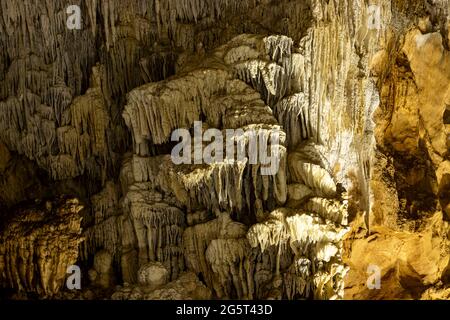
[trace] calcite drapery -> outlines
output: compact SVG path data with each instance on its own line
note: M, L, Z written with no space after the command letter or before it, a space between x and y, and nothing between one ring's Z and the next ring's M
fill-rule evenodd
M3 226L0 235L0 284L4 287L14 288L20 291L35 292L43 296L50 297L58 292L65 283L68 267L72 265L77 261L79 244L83 240L80 227L82 218L79 212L82 208L77 199L61 199L54 202L48 201L39 208L32 207L11 217Z
M138 298L205 296L199 281L206 283L215 298L341 298L345 268L342 259L342 240L349 220L354 230L346 245L352 251L349 292L353 297L372 296L360 288L367 263L381 263L358 258L369 249L374 253L385 237L395 244L406 239L404 248L440 243L426 255L398 255L399 262L383 258L400 278L389 278L390 284L400 283L401 290L382 289L383 294L419 297L426 286L445 289L448 259L447 225L443 221L449 215L448 107L449 103L448 76L448 0L388 1L335 0L279 1L194 0L54 1L1 1L0 12L0 214L24 200L54 197L65 192L79 196L87 206L82 232L87 241L79 248L84 264L111 259L117 280L134 284L120 289L115 297ZM222 159L210 164L175 165L168 154L173 147L171 137L175 129L196 130L196 121L203 121L199 134L215 128L225 137L228 129L244 130L244 137L234 137L233 143L250 150L251 136L245 131L258 130L266 141L280 132L278 174L263 175L264 165L251 163L251 159ZM173 281L151 293L138 284L138 274L150 264L162 264ZM66 29L66 6L79 5L83 17L80 31ZM438 267L425 272L427 259ZM365 230L376 235L364 239ZM422 234L424 241L409 240ZM360 224L360 214L364 214L365 224Z

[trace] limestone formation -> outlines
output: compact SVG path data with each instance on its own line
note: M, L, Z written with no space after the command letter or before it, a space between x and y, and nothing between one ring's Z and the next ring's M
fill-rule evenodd
M138 280L139 284L145 285L156 288L165 284L168 282L168 272L166 268L160 263L155 263L151 262L144 265L139 269L138 274Z
M194 299L448 299L450 242L450 4L448 0L297 0L78 0L0 1L0 297L133 300ZM78 265L83 280L79 292L65 285L68 266ZM376 291L368 287L369 270L379 270L382 284ZM73 24L77 17L70 14L69 5L80 9L79 25Z
M67 269L77 261L79 244L83 240L80 227L81 221L80 211L82 207L77 199L62 199L54 202L49 201L40 205L39 208L34 207L26 208L20 211L12 213L8 220L3 223L0 240L0 283L2 287L13 288L22 291L35 292L40 295L50 297L59 291L65 283Z
M91 284L95 286L99 286L103 288L108 288L112 286L114 282L113 276L112 263L112 257L109 252L105 250L101 250L95 254L94 259L93 269L89 270L88 274L90 278Z
M118 287L111 297L112 300L207 300L212 298L211 291L203 284L197 278L194 273L182 273L177 280L168 283L156 289L153 287L139 285L131 286L127 283L122 287Z

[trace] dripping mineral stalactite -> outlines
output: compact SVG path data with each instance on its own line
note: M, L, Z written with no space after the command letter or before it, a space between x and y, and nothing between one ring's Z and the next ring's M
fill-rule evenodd
M16 212L11 216L11 220L6 221L1 233L1 242L0 257L2 269L0 280L2 287L11 287L20 291L35 292L40 295L50 297L56 294L65 283L65 278L68 267L75 264L78 259L78 246L84 240L80 232L80 227L82 218L80 214L82 207L77 199L58 199L53 202L49 200L37 207L31 207L22 211Z
M0 0L0 298L101 299L128 300L141 299L449 299L450 129L450 12L448 0L376 1L350 0L207 0L75 0L12 1ZM67 266L80 266L83 287L76 292L65 287ZM377 266L384 285L378 290L368 290L367 267ZM68 28L67 17L80 13L80 28ZM68 6L80 9L68 13Z

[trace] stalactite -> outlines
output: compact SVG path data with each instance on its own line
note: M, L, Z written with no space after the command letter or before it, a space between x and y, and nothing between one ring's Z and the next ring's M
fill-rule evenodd
M134 90L128 95L128 104L125 108L123 116L127 125L132 131L137 151L139 145L144 143L149 137L153 143L160 144L168 140L173 130L177 128L190 127L195 120L199 120L202 107L209 103L206 99L226 86L226 80L229 76L226 71L205 70L201 70L185 77L174 79L168 84L163 83L149 84ZM154 98L149 94L159 92L159 97Z
M247 237L252 247L260 246L263 253L268 247L275 246L282 246L288 244L289 237L289 233L286 225L284 219L285 212L283 210L271 212L267 220L263 222L253 225L247 233Z
M276 122L271 113L270 109L264 108L264 104L257 101L259 95L255 95L244 84L232 79L232 75L227 70L227 64L234 63L232 67L243 71L243 75L250 72L251 78L255 77L255 88L263 97L265 92L270 92L273 97L281 98L289 87L288 81L291 75L290 49L293 43L288 37L272 38L265 38L248 35L238 37L230 42L227 46L220 48L209 59L196 69L186 69L187 73L180 76L171 78L166 81L148 84L133 90L128 96L128 103L123 114L126 123L132 132L136 146L136 150L140 151L141 145L149 141L155 144L167 142L171 133L176 128L190 127L194 122L199 120L201 115L205 115L208 122L216 126L222 123L227 128L237 128L253 123L275 124ZM248 47L244 44L255 46L260 50L267 50L267 54L280 63L272 62L274 68L263 68L261 75L256 71L252 71L259 63L266 64L266 62L257 60L244 61L242 67L233 62L237 60L248 59L253 55L247 56ZM226 120L232 115L227 115L231 110L234 119L239 112L243 117L238 121L246 121L252 109L260 115L245 123L233 124ZM212 104L219 106L213 112L208 106ZM254 97L254 103L246 105L250 97ZM219 62L212 57L220 57L224 62ZM224 99L222 92L226 92L228 97ZM238 77L242 72L237 72ZM283 77L278 76L283 73Z
M186 192L180 196L179 200L192 209L202 206L209 210L216 211L224 210L239 211L245 206L252 208L249 191L244 195L241 188L232 188L245 182L248 186L244 190L251 190L259 205L259 215L268 200L269 189L274 190L277 203L282 204L286 201L285 150L283 146L285 139L284 133L278 127L270 109L261 101L258 94L242 82L232 79L232 75L225 70L226 64L238 60L248 59L246 45L250 45L262 50L278 63L287 69L284 73L289 74L291 41L285 37L272 37L266 38L247 35L238 37L224 47L218 49L213 55L223 58L224 62L218 64L216 60L207 60L197 70L186 66L186 73L159 83L152 83L133 90L128 97L128 103L123 114L126 123L133 133L136 154L148 156L149 144L160 144L168 140L172 130L181 127L189 127L204 114L206 121L213 126L257 132L267 137L267 142L275 131L280 131L280 146L271 146L279 148L280 170L272 177L261 178L260 166L251 164L248 169L250 179L243 180L245 164L225 161L211 165L208 170L196 170L195 165L188 172L175 169L176 174L165 180L179 179ZM144 173L142 177L138 176L138 180L147 179L147 169L142 167L136 174ZM247 149L250 137L246 136L239 142ZM273 87L277 95L282 96L285 90L281 87ZM220 68L204 68L212 63ZM277 82L271 75L268 80ZM209 108L211 104L216 105L215 109Z
M235 239L242 238L245 234L246 228L243 224L233 221L227 213L220 213L216 219L190 227L186 228L183 235L183 244L186 261L186 267L197 274L201 274L210 288L212 288L217 280L213 270L211 264L207 259L206 253L209 245L214 239Z
M123 202L124 212L129 215L137 241L138 265L142 265L149 261L157 261L163 263L169 271L170 279L176 279L180 272L184 270L184 260L183 253L180 247L184 228L185 218L184 214L179 208L171 206L163 201L162 195L144 183L131 186Z
M88 204L81 232L78 214L58 216L59 209L20 210L0 234L0 283L5 287L51 297L60 291L65 265L80 258L89 271L90 286L110 293L116 273L122 280L112 299L203 298L274 299L342 299L347 268L343 262L343 239L348 230L348 209L356 215L353 227L358 228L359 210L364 211L369 234L378 223L402 233L397 220L413 214L410 229L433 229L418 226L424 213L414 197L403 199L402 183L411 189L426 184L427 205L448 214L448 174L445 109L448 104L448 9L446 0L425 4L392 3L382 0L372 4L359 0L310 1L224 0L80 0L82 19L81 30L69 30L67 24L69 0L53 1L1 1L0 10L0 215L8 216L11 208L24 208L24 201L50 194L75 193ZM177 128L203 135L210 129L226 138L229 129L244 133L232 137L230 143L246 152L240 159L224 157L205 164L205 158L176 165L170 154L172 135ZM274 173L264 174L272 164L254 162L253 133L258 132L260 141L268 142L267 152L276 152ZM431 268L413 265L427 285L438 281L421 269L447 269L446 242L439 238L439 251L429 250L433 256L444 256ZM382 14L379 26L371 26L369 5L379 5ZM401 168L413 154L428 163L412 170ZM380 242L384 237L361 239L358 232L354 250ZM366 268L366 260L353 258L352 267ZM193 157L200 146L194 139L190 144ZM359 291L352 274L349 291ZM374 158L376 144L386 155ZM427 16L412 22L425 7ZM161 281L149 279L156 269ZM444 226L432 236L448 233ZM394 194L382 194L384 189L395 190ZM384 212L388 201L396 205ZM35 223L29 234L24 227ZM386 200L374 201L381 193ZM93 291L82 292L92 299ZM201 141L202 152L208 143Z
M293 42L289 37L283 36L270 36L262 39L263 43L263 44L258 43L262 38L254 37L253 41L245 40L246 46L243 47L243 55L249 54L250 60L241 62L242 58L237 51L230 62L234 62L233 67L238 77L246 82L251 84L261 94L265 101L269 106L273 106L287 93L290 88L290 82L292 74L292 58L291 53ZM251 47L255 47L259 49L261 46L265 46L265 54L269 56L270 61L256 60L252 59L255 54Z
M297 94L287 97L278 102L274 108L274 112L277 116L278 120L283 126L287 134L287 144L292 147L296 146L301 142L310 138L311 134L308 106L308 101L303 93L297 93Z
M282 209L271 213L266 221L252 226L247 234L248 239L251 246L260 248L263 252L270 247L278 248L278 256L290 247L296 257L290 268L282 272L284 284L284 291L281 295L290 299L301 297L305 298L312 297L319 299L336 298L342 298L342 282L345 275L346 269L342 268L335 272L337 266L342 266L342 248L341 241L348 230L345 226L335 225L331 222L309 214L298 213L289 209ZM280 262L278 259L273 271L276 275L280 274ZM323 292L323 285L328 285L328 292ZM341 214L346 217L346 210L342 209Z
M59 291L63 285L67 268L77 261L79 244L83 239L80 232L81 217L79 213L82 208L77 199L66 200L62 199L52 203L48 201L45 208L30 208L16 213L2 230L0 240L0 282L3 287L14 288L19 291L34 292L43 296L51 297Z
M289 299L298 298L333 299L343 298L343 279L347 271L342 262L342 241L345 235L349 230L347 226L347 195L337 193L335 184L330 174L322 167L327 165L326 158L314 144L304 143L299 145L295 153L291 153L289 159L291 178L304 184L294 184L288 186L289 199L287 206L295 209L284 208L272 212L264 220L250 228L247 235L250 245L254 248L259 248L264 252L268 248L275 247L278 251L278 257L272 272L283 279L283 289L275 295ZM289 269L281 269L279 260L282 253L291 250L295 259ZM319 198L313 196L325 196L332 199Z
M88 90L85 95L78 97L68 104L71 98L65 94L64 89L55 91L49 95L52 103L59 106L54 111L44 105L40 105L41 111L44 107L45 113L41 116L37 112L39 107L29 108L35 100L34 96L30 94L30 99L27 103L12 99L0 103L0 108L6 112L1 112L0 121L7 124L8 129L0 134L10 148L24 154L31 159L35 159L40 165L49 171L53 179L60 180L75 177L84 173L86 164L92 156L104 163L103 171L112 165L106 163L111 157L107 139L109 127L109 118L99 84L102 76L101 67L95 67L93 71L91 82L94 87ZM52 151L56 143L61 153L54 155ZM67 123L57 128L58 123ZM107 176L105 170L101 176Z
M186 229L183 235L183 247L185 251L186 267L197 274L201 274L210 289L213 283L211 267L207 261L205 255L208 245L213 239L217 239L219 234L220 229L223 223L220 218L187 228Z
M253 296L253 280L249 271L253 262L248 254L249 245L245 238L239 239L218 239L212 240L207 249L206 254L207 261L210 264L214 274L213 286L216 293L219 298L225 298L235 296L240 299L251 299Z
M110 253L117 266L119 264L122 246L123 220L122 213L120 209L119 198L119 191L116 186L112 181L108 181L101 192L91 197L92 205L92 224L84 230L85 241L80 249L84 259L87 259L98 251L103 249Z
M252 6L249 4L255 4L255 1L247 2L233 1L215 0L206 2L197 0L182 0L178 1L174 0L169 0L167 1L155 0L158 25L161 31L168 30L174 30L177 22L177 20L195 22L204 18L209 17L214 20L223 18L227 16L231 16L241 11L246 10Z

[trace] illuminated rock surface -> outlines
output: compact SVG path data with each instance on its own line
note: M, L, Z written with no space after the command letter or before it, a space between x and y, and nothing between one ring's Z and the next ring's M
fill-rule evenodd
M360 0L307 1L231 0L163 0L42 1L1 1L0 8L0 285L6 298L47 297L61 299L343 299L449 299L450 278L450 155L450 10L448 0L379 1L373 7ZM272 163L252 162L253 132L258 132L258 141L273 142L267 152L277 154L276 171L269 173ZM225 137L230 129L244 133L225 141L206 162L203 156L210 145L205 140L196 145L195 135L212 133ZM178 164L171 155L179 140L172 138L179 128L193 137L185 163ZM78 265L85 280L80 291L71 291L64 285L70 265ZM67 29L68 5L80 5L82 20L80 31ZM373 267L380 271L381 287L372 291L368 283ZM248 151L244 159L228 159L228 146Z

